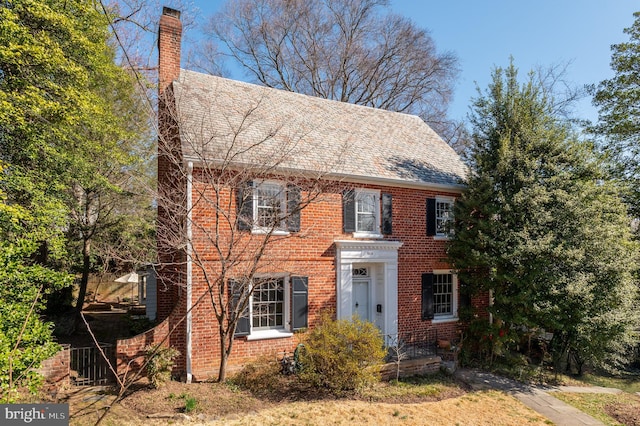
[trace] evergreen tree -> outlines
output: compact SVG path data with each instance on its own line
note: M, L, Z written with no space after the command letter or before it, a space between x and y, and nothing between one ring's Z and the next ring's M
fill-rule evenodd
M604 173L605 168L590 144L580 141L567 123L554 116L549 92L539 85L533 73L522 86L518 81L516 68L511 64L507 69L495 69L489 89L475 100L471 121L473 128L468 186L455 206L454 236L450 242L449 255L467 289L473 292L491 291L494 299L490 311L498 324L504 324L510 335L517 330L544 330L553 334L551 349L557 367L571 354L579 370L586 361L596 364L612 366L619 363L634 338L633 333L638 324L638 315L635 309L637 290L633 277L636 266L636 246L632 241L628 214L615 186Z
M591 129L596 133L605 137L604 149L616 162L616 167L617 176L627 183L627 193L626 198L634 215L638 217L640 213L640 110L640 92L638 88L640 84L640 12L634 13L635 20L632 26L623 30L629 37L629 41L612 45L612 52L611 67L615 74L613 78L605 80L590 88L593 95L593 104L598 108L599 116L599 122Z

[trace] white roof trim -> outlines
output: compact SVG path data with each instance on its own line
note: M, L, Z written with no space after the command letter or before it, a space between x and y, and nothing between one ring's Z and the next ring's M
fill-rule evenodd
M415 189L445 191L461 193L467 185L461 184L454 185L415 181L400 179L394 179L329 172L325 174L317 171L286 168L275 169L284 174L289 174L299 176L303 176L318 177L320 174L320 179L341 181L350 183L367 184ZM185 156L183 160L184 164L192 163L195 167L207 164L211 165L224 164L224 160L208 160L205 162L200 158L189 156ZM236 169L252 168L252 164L238 163L231 166Z

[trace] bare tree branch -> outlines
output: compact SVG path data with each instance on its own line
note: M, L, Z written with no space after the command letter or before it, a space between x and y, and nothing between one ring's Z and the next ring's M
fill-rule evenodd
M447 140L455 140L457 126L446 117L446 110L452 98L454 82L459 72L457 58L452 52L438 52L428 31L419 28L408 19L388 12L388 0L242 0L227 3L222 10L209 20L205 32L211 38L205 42L210 47L214 40L224 46L227 56L241 65L254 81L266 86L331 99L420 116ZM220 61L220 51L216 49L217 55L214 60ZM204 64L201 69L212 69Z

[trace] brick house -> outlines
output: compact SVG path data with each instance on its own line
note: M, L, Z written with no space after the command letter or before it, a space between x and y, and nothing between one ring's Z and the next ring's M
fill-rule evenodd
M387 339L412 334L434 342L437 337L454 339L458 328L459 282L445 259L447 225L466 170L458 155L419 117L317 98L180 69L181 13L165 7L159 26L159 65L158 248L161 265L158 278L157 315L167 329L174 329L169 342L183 353L177 368L189 380L216 376L221 358L216 317L225 297L233 303L235 283L250 275L253 289L237 325L229 366L237 366L257 356L292 349L298 342L294 331L314 326L322 310L329 309L339 318L359 317L373 322ZM220 276L226 292L217 302L206 291ZM222 246L230 249L232 240L241 254L219 253ZM487 301L473 299L473 305L479 307ZM259 262L249 262L260 251Z

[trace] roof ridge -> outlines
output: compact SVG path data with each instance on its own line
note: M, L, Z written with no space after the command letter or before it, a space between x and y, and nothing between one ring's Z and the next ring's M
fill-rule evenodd
M205 78L219 79L227 81L232 84L250 87L250 88L263 89L267 91L275 91L286 96L303 97L311 99L315 101L324 102L334 102L348 108L352 107L357 109L364 108L371 110L377 113L381 113L398 114L404 117L417 119L428 125L421 117L415 114L390 110L382 108L342 101L334 99L321 97L293 91L267 86L226 77L209 74L183 68L180 69L182 78L182 72L199 75Z

